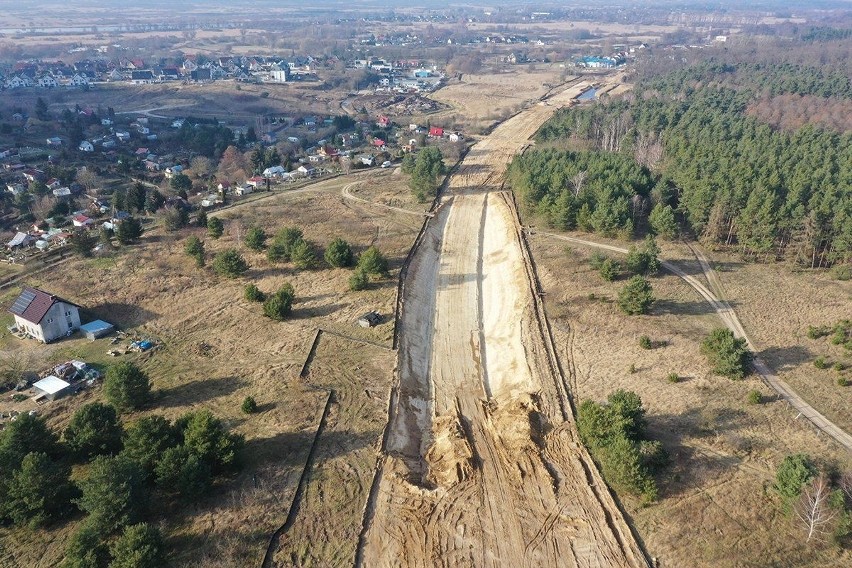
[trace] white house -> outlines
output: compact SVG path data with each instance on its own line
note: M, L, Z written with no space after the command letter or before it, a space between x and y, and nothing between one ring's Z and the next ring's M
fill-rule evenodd
M74 74L69 81L68 85L76 87L89 85L89 80L87 76L80 74Z
M24 75L19 76L14 76L8 79L6 83L6 87L10 89L28 87L32 87L32 82L29 78Z
M202 199L201 204L202 207L207 208L212 207L220 203L221 203L221 199L219 195L215 194L210 194Z
M80 151L87 152L92 152L94 151L94 147L92 143L86 140L84 140L79 144L78 148Z
M235 194L238 196L242 196L253 193L254 188L252 185L246 184L245 185L239 186L235 189Z
M53 76L49 75L45 75L39 78L38 83L39 87L43 87L50 88L58 86L58 82Z
M17 330L44 343L48 343L61 337L69 335L80 327L79 306L47 292L34 288L26 287L12 305L9 311L13 314Z
M282 166L278 165L279 166L274 166L266 168L262 173L263 177L273 177L280 176L288 171Z

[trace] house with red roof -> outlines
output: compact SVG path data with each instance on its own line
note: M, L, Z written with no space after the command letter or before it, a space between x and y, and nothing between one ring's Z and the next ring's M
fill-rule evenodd
M10 329L46 343L68 335L80 328L79 306L52 294L36 288L25 287L9 310L13 314L15 322L14 329Z
M443 137L444 132L443 128L432 126L429 130L429 134L427 134L431 137Z

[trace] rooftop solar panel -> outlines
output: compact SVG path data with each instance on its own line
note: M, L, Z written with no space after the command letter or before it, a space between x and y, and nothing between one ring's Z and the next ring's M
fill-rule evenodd
M13 304L10 310L13 314L22 315L23 313L32 302L36 295L34 291L27 289L26 288L16 300Z

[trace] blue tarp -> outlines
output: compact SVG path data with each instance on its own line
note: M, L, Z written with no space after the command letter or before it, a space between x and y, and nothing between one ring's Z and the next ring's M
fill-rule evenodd
M80 327L81 331L88 337L93 339L107 334L114 330L114 326L113 325L102 320L96 320Z

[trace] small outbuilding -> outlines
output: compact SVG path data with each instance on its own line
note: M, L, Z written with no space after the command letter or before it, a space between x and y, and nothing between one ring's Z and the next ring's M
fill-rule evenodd
M55 376L51 375L35 383L33 386L39 396L43 396L50 400L54 400L63 396L69 392L70 383L67 382Z
M93 340L108 335L114 331L114 326L111 324L102 320L96 320L80 326L80 330L86 338Z
M380 324L384 319L382 315L375 311L371 311L366 313L359 318L358 317L357 324L363 328L373 327Z

